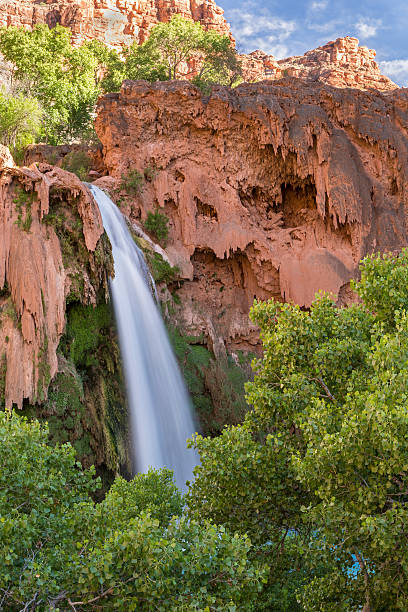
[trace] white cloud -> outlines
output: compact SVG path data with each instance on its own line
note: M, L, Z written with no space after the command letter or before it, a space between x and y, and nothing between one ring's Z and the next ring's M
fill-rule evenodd
M319 11L324 10L327 8L328 4L328 0L316 0L311 3L310 8L313 11Z
M244 52L250 52L256 49L260 49L275 56L280 59L288 55L289 50L286 42L291 35L297 28L296 22L291 20L286 20L271 14L267 10L260 11L256 5L248 4L247 10L235 9L230 10L228 16L231 23L233 34Z
M321 23L311 22L306 23L308 29L321 34L324 34L332 36L332 33L338 31L340 37L342 29L344 29L344 24L340 20L334 19L329 21Z
M374 20L366 21L362 19L355 25L358 36L364 39L370 38L376 36L378 30L382 25L382 20Z
M379 62L380 67L382 72L401 86L408 87L408 59L398 59L396 60L391 60L383 61Z

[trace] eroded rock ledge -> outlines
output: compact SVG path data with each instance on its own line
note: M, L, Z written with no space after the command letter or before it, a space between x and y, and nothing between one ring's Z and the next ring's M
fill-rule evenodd
M336 293L340 302L345 300L349 280L358 274L358 261L368 253L400 249L407 244L408 90L400 89L386 93L341 89L318 83L311 84L288 78L277 82L242 85L235 89L216 88L210 97L203 97L197 88L187 82L155 83L125 81L119 94L107 95L100 100L96 128L104 148L104 161L110 175L118 179L132 170L154 169L139 195L135 196L127 212L143 221L148 212L158 207L170 218L170 232L167 252L172 262L181 268L184 282L179 292L185 328L195 334L203 333L216 344L222 337L229 349L248 348L257 343L257 334L248 321L248 311L253 299L274 297L308 306L319 289Z

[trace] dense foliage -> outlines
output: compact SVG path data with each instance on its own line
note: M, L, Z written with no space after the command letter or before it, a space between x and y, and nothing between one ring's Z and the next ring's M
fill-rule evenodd
M214 31L205 31L200 23L185 19L177 14L168 23L159 23L152 30L149 38L142 46L135 43L128 48L124 47L120 54L96 40L85 43L78 47L72 47L70 30L58 25L51 29L45 24L36 25L32 31L14 27L0 29L0 52L12 67L12 84L18 91L18 95L0 99L0 127L4 128L3 143L18 149L33 141L37 136L49 143L55 144L93 138L92 116L98 96L104 91L117 91L125 78L154 81L181 78L190 78L205 91L215 83L232 85L240 78L241 68L238 58L229 38ZM6 113L3 107L4 103L10 103Z
M190 515L197 518L210 518L232 530L249 534L256 547L258 556L263 556L270 567L269 583L258 609L290 610L329 610L357 611L406 610L408 606L407 488L408 466L408 251L398 256L373 256L363 261L361 281L355 287L363 302L346 308L337 308L329 296L320 295L307 313L297 306L273 302L255 303L251 317L260 327L265 352L263 359L254 364L256 372L255 381L247 384L247 399L253 407L242 426L226 428L220 437L212 439L195 438L202 462L188 496Z
M69 29L57 26L51 30L47 25L39 24L31 31L21 28L4 28L0 30L0 50L3 55L13 66L13 81L17 81L22 94L29 98L36 98L44 110L44 118L41 137L51 144L57 144L88 135L91 129L91 116L97 98L100 92L97 77L98 70L101 64L100 47L91 43L86 43L75 49L71 44L71 33Z
M43 113L41 106L36 98L27 97L20 93L13 94L0 90L0 143L8 147L17 159L22 151L28 144L34 143L41 131L41 125Z
M93 470L83 471L75 459L74 450L68 445L49 447L47 429L36 422L29 422L13 414L0 413L0 553L0 610L96 609L139 610L183 610L206 609L227 610L248 609L259 587L261 575L248 561L249 542L245 537L231 536L223 527L192 521L182 516L182 497L173 483L171 471L165 470L136 476L130 483L118 476L103 502L95 504L88 495L99 486Z
M140 79L151 81L160 81L191 78L198 86L207 91L214 84L232 85L238 81L241 75L241 65L236 52L229 38L212 30L206 31L199 22L193 22L178 15L174 15L169 22L158 24L152 29L148 40L141 45L135 43L123 51L124 63L112 54L107 59L107 72L103 85L106 91L114 91L119 88L124 78L135 80Z

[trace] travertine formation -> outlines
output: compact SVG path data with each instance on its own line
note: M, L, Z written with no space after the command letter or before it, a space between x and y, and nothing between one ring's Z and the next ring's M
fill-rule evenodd
M50 27L60 24L71 29L73 33L73 42L77 43L96 38L120 50L123 44L128 45L135 41L141 43L145 41L151 28L157 23L169 20L173 14L179 14L202 23L204 27L231 36L229 27L223 16L223 10L217 6L214 0L48 0L41 2L34 0L0 0L0 26L22 26L31 28L38 23L47 23Z
M297 77L309 82L322 82L332 86L344 88L349 87L359 89L375 89L381 91L390 91L399 87L388 78L381 74L379 67L375 60L376 51L360 45L357 38L345 37L330 42L323 46L307 52L302 56L296 56L285 59L279 60L260 51L256 51L247 56L243 56L244 68L247 80L279 79L285 76Z
M6 378L2 382L6 408L15 404L21 408L26 397L32 405L46 398L49 383L57 371L58 363L56 351L65 326L65 300L71 288L70 272L64 265L60 242L52 223L43 222L50 211L50 198L63 199L78 213L82 222L84 240L88 251L94 251L103 232L102 222L99 211L90 193L74 175L45 164L22 168L13 167L12 158L0 149L0 368ZM95 301L95 290L88 279L84 278L82 299L86 304Z
M172 262L180 267L184 281L179 291L185 328L194 334L204 333L219 354L224 340L228 349L247 348L258 343L257 333L248 321L248 310L254 298L274 297L308 306L319 289L335 293L341 303L347 299L349 279L358 275L358 261L368 253L400 249L407 245L408 165L408 91L401 89L385 94L337 88L288 78L277 82L242 85L234 90L219 87L206 99L194 85L183 82L153 84L125 81L119 94L110 94L100 100L96 128L104 148L104 160L110 175L118 179L132 169L149 170L150 179L126 211L134 219L145 220L148 212L158 208L170 218L169 244L166 250Z

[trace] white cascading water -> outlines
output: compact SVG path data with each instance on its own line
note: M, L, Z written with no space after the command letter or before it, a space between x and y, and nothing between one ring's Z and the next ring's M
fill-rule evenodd
M166 467L172 469L178 486L184 489L187 480L191 480L194 468L198 462L196 452L186 447L186 441L195 431L190 402L178 365L169 342L162 318L151 291L151 277L142 252L135 244L122 214L106 193L94 185L88 185L100 209L105 230L111 242L116 277L110 281L111 291L127 388L133 451L137 471L146 472L149 467L157 468Z

